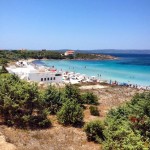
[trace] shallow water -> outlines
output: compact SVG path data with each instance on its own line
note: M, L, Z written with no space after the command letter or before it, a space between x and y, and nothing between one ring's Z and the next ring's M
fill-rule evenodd
M102 76L98 78L109 80L115 80L119 82L123 82L133 84L143 85L146 86L150 86L150 55L148 54L110 54L116 56L120 58L117 60L101 60L103 61L97 60L38 60L34 61L34 63L43 65L48 66L54 66L59 70L67 71L72 72L77 72L88 75L89 76L94 76L98 77L100 75Z

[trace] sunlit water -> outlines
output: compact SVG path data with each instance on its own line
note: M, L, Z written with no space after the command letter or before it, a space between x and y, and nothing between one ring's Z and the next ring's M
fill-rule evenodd
M94 76L98 77L100 75L102 76L98 78L109 80L115 80L119 82L123 82L133 84L143 85L146 86L150 86L150 55L146 54L141 55L131 54L112 54L119 57L119 59L117 60L101 60L103 61L97 60L38 60L34 61L34 63L39 64L46 66L53 66L59 70L80 73L85 74L89 76Z

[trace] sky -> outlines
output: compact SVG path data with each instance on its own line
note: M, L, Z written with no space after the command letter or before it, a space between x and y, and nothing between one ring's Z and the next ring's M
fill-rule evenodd
M81 50L104 49L150 49L150 0L0 0L0 49L51 49L49 50L58 49L77 49Z

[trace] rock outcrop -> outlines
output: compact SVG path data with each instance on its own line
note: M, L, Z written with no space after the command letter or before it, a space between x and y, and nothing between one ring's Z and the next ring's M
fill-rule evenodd
M12 144L7 142L5 137L0 131L0 150L17 150L15 145Z

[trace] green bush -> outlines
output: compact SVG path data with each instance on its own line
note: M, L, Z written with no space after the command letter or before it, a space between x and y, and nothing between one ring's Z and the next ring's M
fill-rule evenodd
M146 93L138 94L133 97L131 101L120 107L116 109L111 110L108 114L106 119L105 120L105 131L104 129L105 140L103 144L104 149L108 150L113 149L111 150L120 149L128 149L135 150L133 149L140 150L149 150L150 148L150 93L148 92Z
M135 130L135 131L131 129L129 122L126 121L122 119L115 120L111 119L113 120L108 120L110 121L103 132L105 136L105 141L103 143L103 148L106 150L111 150L109 149L116 150L121 150L119 149L126 150L148 150L148 145L150 145L146 142L143 142L142 137L139 133L139 132Z
M104 127L103 123L99 120L94 120L96 121L92 121L86 124L85 123L84 130L86 132L87 138L89 141L92 141L100 143L104 140L104 134L103 133Z
M79 104L74 100L70 99L71 100L66 100L66 102L64 102L62 107L58 113L57 112L57 116L59 123L60 123L64 125L80 125L83 121L83 111Z
M5 67L0 65L0 74L4 73L8 73L8 72Z
M94 106L91 106L89 107L91 115L98 116L99 116L99 112L98 108Z
M69 99L71 98L77 101L78 104L83 104L83 102L80 92L79 88L74 85L70 84L69 84L65 86L65 97Z
M97 105L98 103L98 97L92 93L91 92L87 92L87 93L82 94L82 99L84 104L90 104Z
M62 105L65 95L62 91L58 89L54 86L50 85L45 91L44 96L44 100L45 106L48 110L50 114L56 114L60 109Z
M1 74L0 77L0 114L2 117L5 124L9 126L14 126L20 128L40 128L49 127L51 124L49 120L47 120L47 115L44 107L43 106L42 100L39 93L38 88L36 84L31 84L24 81L22 81L16 76L8 74Z
M40 115L36 116L31 116L30 120L29 121L29 126L34 129L35 127L35 129L38 128L47 128L51 126L51 121L50 120L46 118L47 117L43 115Z
M0 65L4 66L3 65L5 66L8 62L7 58L0 58Z

